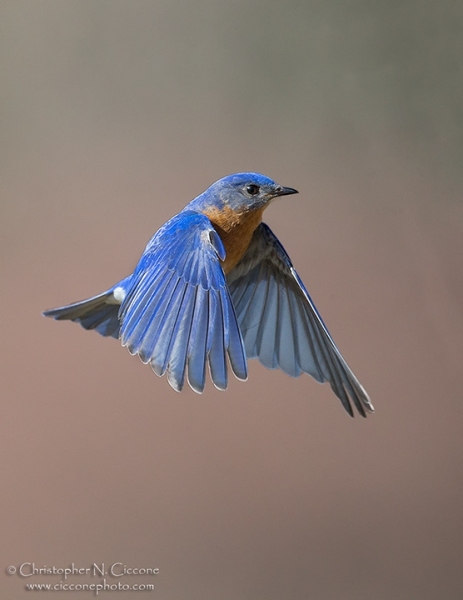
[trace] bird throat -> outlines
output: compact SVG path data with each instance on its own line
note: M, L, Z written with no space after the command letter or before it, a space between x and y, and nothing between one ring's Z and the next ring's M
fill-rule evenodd
M226 253L226 259L220 263L226 275L232 270L241 259L245 253L251 241L253 233L260 223L262 219L262 215L264 207L258 209L239 212L228 207L220 209L209 209L203 213L208 217L221 239L224 245Z

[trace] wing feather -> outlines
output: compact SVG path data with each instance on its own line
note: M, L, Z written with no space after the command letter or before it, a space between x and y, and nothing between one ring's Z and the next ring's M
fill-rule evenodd
M197 295L195 300L191 331L189 340L187 357L188 375L188 382L191 388L198 393L202 393L205 386L207 354L207 340L209 316L209 292L201 286L197 286L196 291Z
M248 358L257 358L268 368L279 368L291 376L298 376L303 372L311 375L319 382L328 382L348 413L353 416L352 403L362 416L366 416L366 411L373 412L373 407L366 392L349 367L339 351L283 247L267 225L262 223L255 231L248 249L242 259L228 275L227 279Z
M225 390L227 386L227 367L225 354L222 349L225 347L223 313L220 295L215 295L209 294L209 303L211 317L209 321L207 345L211 377L214 384L218 389Z
M139 354L148 329L150 329L150 338L153 338L157 330L158 324L168 307L170 299L175 290L177 281L172 272L167 271L164 275L163 279L154 278L150 285L144 285L145 291L134 296L133 300L123 317L123 326L121 329L121 339L122 345L126 346L131 354ZM143 362L147 363L149 361L144 356L139 355Z

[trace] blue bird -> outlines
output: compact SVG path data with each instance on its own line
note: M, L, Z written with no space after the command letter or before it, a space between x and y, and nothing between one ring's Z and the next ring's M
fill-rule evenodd
M148 243L134 272L105 292L86 300L44 312L44 316L78 322L86 329L94 329L102 335L120 339L132 355L136 354L159 376L167 374L169 385L181 392L186 378L191 388L200 394L204 390L207 364L213 385L225 391L228 381L227 356L233 374L240 380L247 380L247 359L256 358L269 369L279 369L296 378L304 371L320 382L328 382L348 413L353 416L352 403L363 417L374 410L366 392L343 358L282 245L267 225L262 222L263 211L277 197L299 193L295 189L282 186L264 175L253 173L238 173L220 179L161 227Z

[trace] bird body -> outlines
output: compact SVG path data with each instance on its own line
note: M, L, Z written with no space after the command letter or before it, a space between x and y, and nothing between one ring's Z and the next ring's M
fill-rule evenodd
M269 227L262 222L263 211L276 197L298 193L292 188L282 187L267 177L254 173L238 173L218 180L160 228L147 245L133 273L105 292L87 300L44 312L45 316L79 322L85 329L94 329L103 335L120 338L131 354L136 354L160 376L166 374L170 385L178 391L182 390L186 377L191 388L200 393L204 390L207 365L214 385L220 389L226 389L228 382L227 358L234 375L244 381L247 377L247 358L258 358L267 368L279 368L291 376L308 373L321 383L327 380L349 414L353 417L352 402L362 416L374 410L367 394L341 355L283 247Z

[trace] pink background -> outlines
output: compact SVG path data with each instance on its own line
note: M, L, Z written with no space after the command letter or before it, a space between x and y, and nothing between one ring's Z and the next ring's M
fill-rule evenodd
M123 577L122 583L156 583L155 592L103 594L99 597L179 599L435 600L463 598L462 361L463 356L462 35L463 7L454 2L299 2L129 1L5 0L1 8L2 101L0 235L2 341L1 350L1 598L30 598L25 583L59 582L59 577L20 578L5 571L24 562L60 567L120 562L130 567L159 567L157 577ZM264 217L287 249L346 359L371 395L377 413L366 420L349 418L329 389L304 376L295 380L251 362L249 382L233 381L225 394L208 385L203 397L188 390L178 394L116 343L74 325L41 318L41 311L101 292L131 271L153 232L215 179L238 170L258 170L301 192L272 205ZM60 592L44 597L85 598L85 593ZM95 583L98 578L74 577L72 583Z

